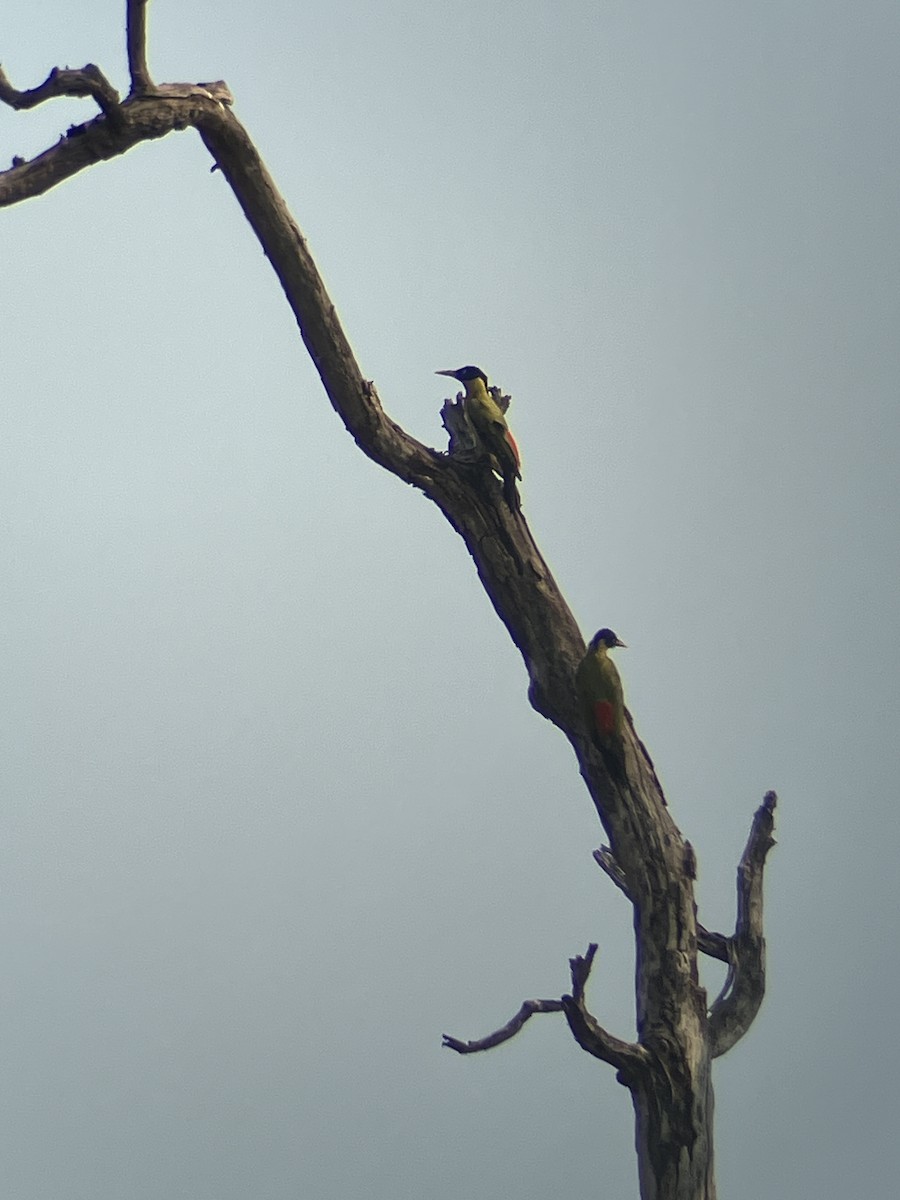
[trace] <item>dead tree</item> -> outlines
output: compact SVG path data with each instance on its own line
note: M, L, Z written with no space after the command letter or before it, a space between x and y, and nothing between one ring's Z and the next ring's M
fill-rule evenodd
M81 170L177 129L195 128L236 197L278 277L331 404L364 454L432 499L466 544L487 594L526 663L531 705L566 734L609 842L594 857L633 906L636 947L637 1041L623 1041L606 1031L585 1006L585 987L597 946L570 960L571 991L558 999L527 1001L505 1027L476 1041L445 1037L445 1045L463 1054L481 1051L509 1039L534 1012L563 1012L576 1041L585 1051L613 1066L634 1103L642 1200L710 1200L714 1199L711 1061L734 1046L752 1024L764 994L763 868L772 839L775 793L769 792L756 813L738 871L736 927L731 936L708 932L698 923L694 899L695 855L672 820L649 757L627 716L623 775L611 776L590 737L574 693L573 674L585 650L582 635L522 516L508 507L489 465L472 454L453 403L445 406L444 418L451 435L449 453L441 453L413 439L386 415L372 382L363 377L307 245L245 129L233 114L231 94L225 82L157 85L151 79L145 52L146 0L127 0L127 32L131 90L123 101L99 68L53 69L44 83L23 92L13 87L0 67L0 100L18 110L33 107L57 96L91 97L101 113L68 130L58 143L28 162L18 158L0 176L0 205L11 205L45 192ZM721 993L710 1006L698 975L698 952L726 962L729 971Z

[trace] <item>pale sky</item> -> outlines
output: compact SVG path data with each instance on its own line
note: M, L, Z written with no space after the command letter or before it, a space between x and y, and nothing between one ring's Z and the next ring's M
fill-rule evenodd
M0 1131L1 1191L12 1200L537 1200L559 1193L625 1200L638 1196L630 1099L611 1071L576 1048L559 1016L538 1017L507 1046L464 1060L441 1048L441 1033L479 1037L507 1020L525 998L568 990L568 958L599 942L590 1003L612 1033L634 1034L628 905L590 859L603 836L565 739L528 707L523 663L483 594L462 544L432 505L363 458L329 407L269 265L197 136L186 132L134 150L0 216L2 399L0 410L0 611L4 649L0 837L0 954L4 963ZM895 3L514 3L269 5L153 0L149 65L159 81L224 79L316 256L359 358L394 420L441 449L442 369L474 361L514 397L509 417L523 453L523 510L586 635L608 624L629 644L618 656L633 717L656 762L675 818L698 852L700 919L728 933L733 925L735 868L763 792L779 791L777 842L766 873L769 992L752 1032L715 1067L718 1185L726 1200L894 1200L898 1163L897 936L898 497L900 12ZM16 87L35 86L53 66L96 62L125 90L123 3L7 0L0 59ZM0 110L0 162L35 154L95 111L89 102L58 101L26 114Z

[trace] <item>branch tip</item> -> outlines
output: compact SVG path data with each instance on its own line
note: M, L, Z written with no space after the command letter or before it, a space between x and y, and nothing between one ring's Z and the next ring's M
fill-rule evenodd
M610 847L603 845L593 851L593 858L597 864L627 898L630 902L634 903L633 895L629 886L624 872L614 856Z
M590 943L585 956L576 956L569 960L573 989L573 994L572 998L576 1003L581 1004L584 996L584 992L598 947L597 943Z
M756 1016L765 993L765 942L763 934L763 877L767 853L775 844L773 833L777 797L775 791L768 791L754 815L746 846L737 870L737 913L734 936L722 941L726 950L729 969L725 985L710 1010L709 1024L712 1056L717 1057L725 1053L746 1033Z

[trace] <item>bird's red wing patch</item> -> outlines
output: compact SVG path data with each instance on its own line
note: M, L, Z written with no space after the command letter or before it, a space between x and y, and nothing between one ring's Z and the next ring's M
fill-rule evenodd
M517 444L511 432L507 429L505 432L505 437L513 452L517 469L521 469L521 460Z
M595 702L593 707L595 724L597 731L603 735L610 735L614 733L615 729L615 723L613 706L611 702L606 700L600 700Z

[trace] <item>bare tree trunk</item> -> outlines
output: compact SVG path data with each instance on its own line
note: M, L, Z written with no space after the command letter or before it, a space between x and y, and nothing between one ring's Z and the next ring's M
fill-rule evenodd
M713 1170L713 1146L712 1135L713 1099L708 1056L701 1041L698 1045L701 1061L690 1064L679 1063L686 1070L694 1068L687 1087L671 1088L669 1104L662 1103L669 1085L666 1078L656 1081L651 1087L633 1089L636 1123L636 1138L641 1196L645 1200L715 1200L716 1192Z
M145 48L146 0L129 0L128 47L132 89L124 103L97 67L52 72L44 83L28 92L14 89L0 68L0 100L21 110L58 95L93 97L102 113L29 163L18 159L0 177L0 205L9 205L42 193L82 169L179 128L196 128L239 202L278 277L332 405L364 453L433 500L467 545L487 594L525 660L531 704L568 736L610 845L595 851L595 859L633 905L637 953L636 990L638 1040L630 1044L607 1032L585 1008L584 991L597 946L570 961L572 991L557 999L527 1001L505 1026L473 1042L445 1036L445 1044L461 1054L484 1050L512 1037L534 1013L563 1012L575 1039L586 1051L612 1065L633 1098L642 1200L714 1200L712 1059L728 1050L752 1024L764 992L764 943L762 933L762 876L773 827L775 795L769 792L756 814L738 874L738 917L733 936L711 933L697 923L693 889L696 856L672 820L649 756L627 718L624 778L611 777L584 724L572 678L585 649L581 633L522 516L508 508L489 468L466 453L462 439L451 439L451 452L444 455L414 440L386 416L372 383L364 379L304 239L244 128L230 111L231 95L225 83L154 85L147 66ZM710 1009L698 978L698 951L728 963L726 986ZM452 434L460 414L448 402L444 420Z

